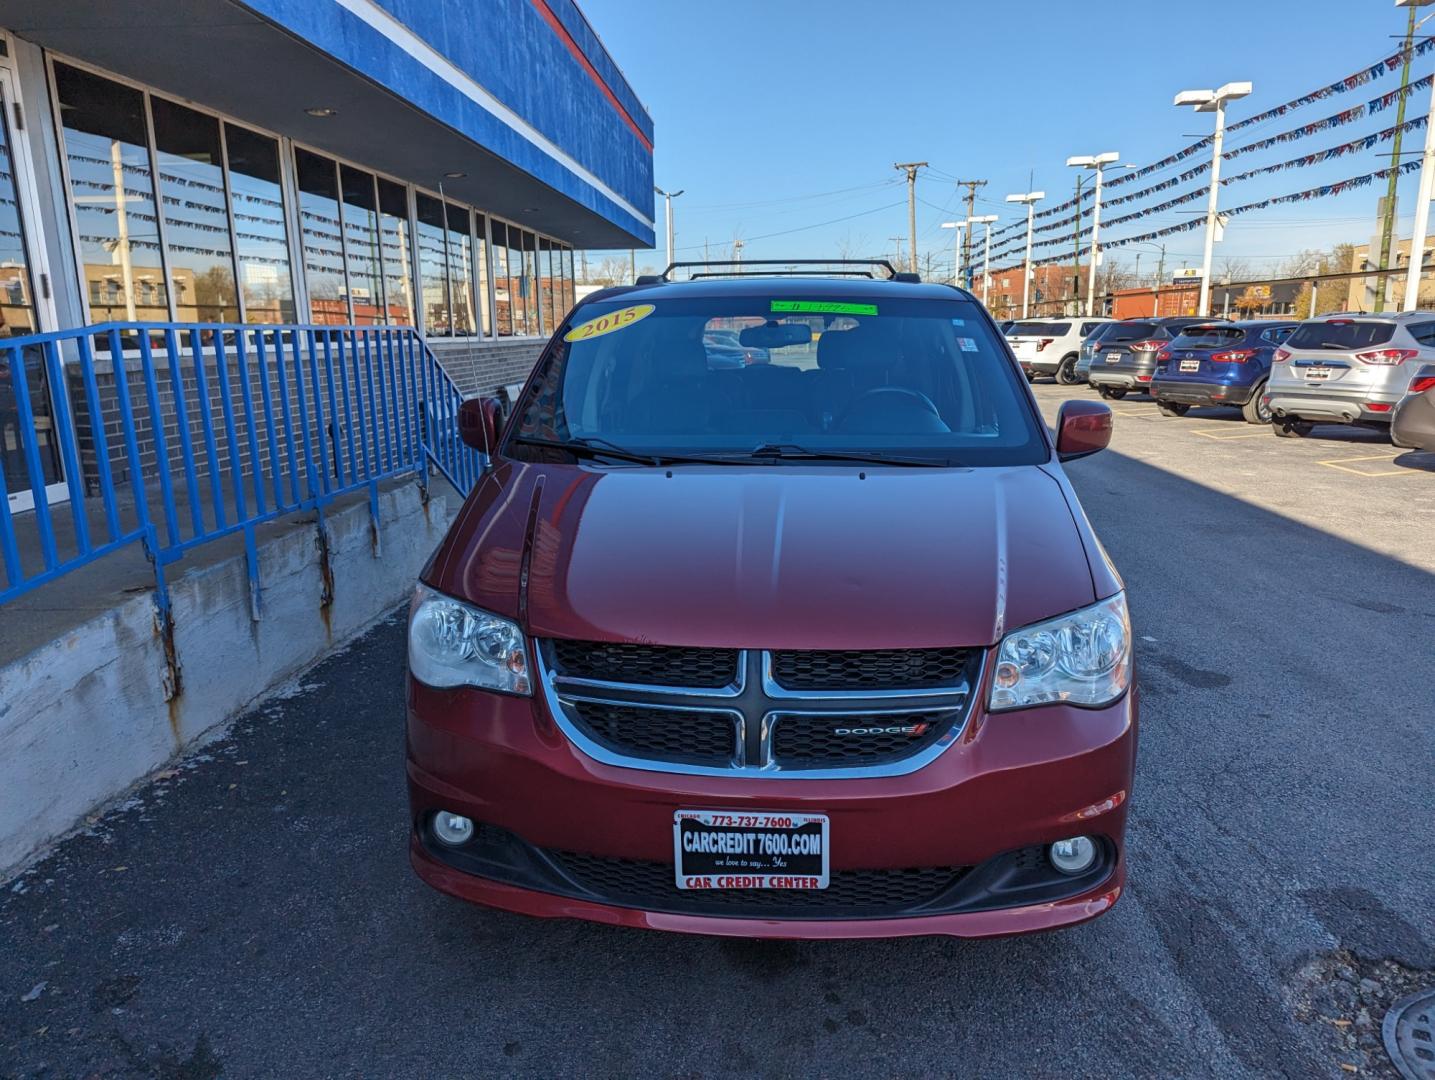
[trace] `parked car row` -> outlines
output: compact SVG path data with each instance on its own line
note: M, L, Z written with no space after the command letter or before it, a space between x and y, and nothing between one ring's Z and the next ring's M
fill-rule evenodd
M1004 332L1028 378L1051 374L1061 383L1089 382L1105 399L1120 399L1131 393L1147 393L1166 416L1183 416L1193 405L1238 407L1249 424L1269 424L1280 437L1305 437L1317 423L1348 424L1388 431L1394 443L1402 448L1435 450L1435 311L1380 314L1338 314L1302 321L1248 321L1187 317L1116 320L1082 319L1016 321Z

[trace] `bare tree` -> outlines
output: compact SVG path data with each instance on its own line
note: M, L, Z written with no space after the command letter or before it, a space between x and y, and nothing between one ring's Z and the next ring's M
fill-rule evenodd
M1215 276L1218 281L1224 283L1239 283L1250 279L1254 275L1254 270L1250 261L1240 257L1229 256L1223 258Z

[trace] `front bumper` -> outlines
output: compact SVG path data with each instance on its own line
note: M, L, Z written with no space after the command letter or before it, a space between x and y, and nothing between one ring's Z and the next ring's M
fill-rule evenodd
M1312 390L1293 389L1269 385L1266 392L1271 410L1276 417L1318 422L1385 426L1390 423L1394 405L1400 401L1400 395L1374 393L1364 390L1349 392L1338 392L1330 389ZM1369 407L1372 403L1385 406L1384 410L1373 410Z
M1133 771L1138 707L1134 688L1112 706L1096 710L1054 705L991 717L976 706L959 740L926 766L906 775L829 780L789 778L699 776L607 765L586 756L557 728L540 699L512 698L467 690L437 691L410 682L408 718L408 778L412 813L411 862L421 878L439 890L473 902L538 916L579 918L625 926L750 937L805 938L878 937L930 934L983 937L1051 929L1087 921L1112 907L1125 887L1124 834ZM591 877L580 881L549 864L564 856L622 867L665 865L670 883L673 863L673 814L680 809L788 810L826 814L830 820L832 873L960 868L957 886L889 917L854 917L840 910L825 918L820 903L789 915L766 910L751 918L740 903L724 905L726 913L683 910L689 894L672 893L648 903L626 902L623 888ZM1031 903L991 882L1003 860L1078 833L1100 837L1105 849L1100 874ZM424 829L429 814L441 808L470 816L509 854L465 861L437 848Z
M1172 380L1152 379L1151 394L1161 400L1198 405L1227 405L1242 406L1250 401L1253 390L1251 386Z

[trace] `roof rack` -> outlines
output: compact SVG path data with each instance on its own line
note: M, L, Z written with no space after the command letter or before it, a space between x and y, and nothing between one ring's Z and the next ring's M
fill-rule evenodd
M690 273L689 279L745 276L745 268L757 266L780 267L785 269L762 271L766 276L784 276L805 275L805 271L793 269L800 266L827 267L865 267L866 269L829 270L829 276L839 276L876 278L875 269L885 269L888 280L912 283L920 283L920 276L914 273L897 271L886 258L860 259L845 259L765 259L686 261L670 263L660 275L639 275L635 284L656 284L669 282L674 270L703 267L702 273ZM713 267L727 267L731 269L714 270Z

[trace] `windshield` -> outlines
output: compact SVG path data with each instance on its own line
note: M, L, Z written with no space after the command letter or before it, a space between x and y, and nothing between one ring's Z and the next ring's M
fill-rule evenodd
M771 447L809 452L884 455L922 463L976 465L1034 464L1046 460L1050 453L1013 367L978 307L973 302L926 299L830 300L777 299L761 294L635 302L635 295L578 307L546 353L505 450L521 456L552 449L551 442L590 444L655 456L698 455L750 461L752 451L767 447L764 460L786 459ZM737 335L740 352L717 345L727 332Z
M1298 327L1286 343L1288 347L1300 349L1322 348L1335 349L1355 349L1386 343L1392 338L1395 324L1388 322L1338 320L1325 322L1307 322Z
M1180 331L1170 347L1174 349L1188 348L1192 349L1207 348L1215 348L1243 341L1247 332L1241 328L1230 326L1191 326Z

